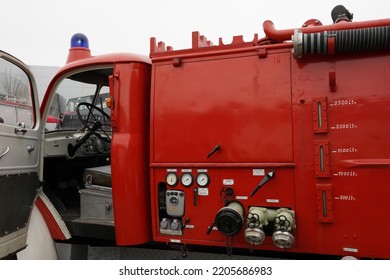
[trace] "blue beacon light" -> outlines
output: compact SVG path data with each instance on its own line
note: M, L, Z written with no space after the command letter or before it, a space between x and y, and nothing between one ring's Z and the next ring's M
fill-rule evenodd
M91 57L91 53L89 47L89 42L87 36L81 33L76 33L71 37L70 46L71 44L69 51L67 61L66 63L68 63L83 59L89 58Z
M87 36L81 33L77 33L73 35L71 39L71 48L78 47L84 48L88 49L89 47L89 42Z

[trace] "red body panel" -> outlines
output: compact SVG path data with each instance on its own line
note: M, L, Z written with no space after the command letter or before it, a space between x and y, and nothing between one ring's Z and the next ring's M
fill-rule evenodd
M234 199L239 201L245 209L244 219L246 220L249 208L255 206L271 209L287 208L295 212L296 227L293 231L294 242L289 251L296 252L388 258L388 252L379 236L390 229L380 216L390 213L387 201L389 194L386 181L390 163L390 149L387 143L390 136L390 128L386 120L390 115L389 92L390 54L381 52L327 57L310 56L300 59L294 58L289 44L259 47L235 44L229 51L226 45L179 51L152 49L151 134L151 184L153 227L153 238L157 241L220 246L227 246L227 237L215 228L206 234L218 211L225 206L221 193L224 188L231 187L234 191ZM194 181L198 173L207 173L210 181L206 191L195 183L186 188L180 182L174 186L168 185L166 177L168 173L174 173L180 178L183 173L191 173ZM185 211L179 218L166 215L164 193L184 192ZM252 248L263 250L281 250L273 244L271 233L267 233L263 245L249 245L244 236L245 224L234 237L233 247ZM180 220L183 226L181 233L162 231L161 224L164 218ZM275 170L275 177L262 186L254 196L249 195L270 170ZM218 144L220 149L208 156Z
M222 60L210 59L206 61L193 60L180 67L173 68L171 64L155 65L153 70L159 75L154 78L154 86L155 92L153 108L154 131L153 138L165 140L154 142L153 162L169 162L173 163L194 162L227 162L231 163L236 162L250 163L261 162L293 162L291 109L289 55L285 53L276 55L275 60L279 60L276 64L270 60L259 60L255 53L238 59L232 58L226 58ZM206 161L206 157L216 144L221 144L223 152L216 154ZM278 82L268 83L270 79ZM256 137L261 134L265 137Z
M309 251L342 254L352 248L361 256L388 258L388 254L381 238L375 238L389 229L376 214L389 212L387 205L386 175L389 171L390 148L386 142L390 135L385 118L390 115L388 73L390 62L390 54L379 53L374 55L357 55L338 58L332 62L326 61L310 60L292 63L292 72L295 83L293 94L295 104L305 103L296 106L297 119L305 120L305 124L295 127L295 138L301 145L296 147L296 160L302 160L302 164L297 164L296 175L307 173L299 166L309 166L315 170L307 174L311 177L296 182L297 217L299 214L299 226L308 227L299 231L300 239L304 238L303 249ZM316 173L317 167L314 163L317 156L316 151L305 160L304 155L308 154L302 147L309 147L313 152L320 141L328 143L329 174ZM328 204L332 207L331 220L323 220L321 214L317 216L317 220L310 220L308 212L315 213L315 209L322 206L315 202L316 192L324 186L329 190ZM315 127L313 116L314 100L326 99L327 123L327 131L319 133L309 129L305 131L304 127L309 128ZM337 90L329 93L327 81L330 63L335 63L337 79Z
M113 200L114 204L116 241L118 245L132 245L145 243L151 240L149 195L148 168L149 147L148 142L148 126L149 120L148 115L150 83L150 68L149 64L133 63L117 63L114 69L114 74L111 80L111 94L114 100L114 106L111 111L111 117L113 132L111 147L111 157Z

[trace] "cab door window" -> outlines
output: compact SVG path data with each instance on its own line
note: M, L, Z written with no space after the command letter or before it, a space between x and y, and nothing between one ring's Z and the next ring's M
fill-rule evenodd
M18 125L27 128L31 128L34 126L35 122L33 111L33 105L31 93L31 88L29 79L26 73L18 67L4 59L0 59L0 123L17 126Z

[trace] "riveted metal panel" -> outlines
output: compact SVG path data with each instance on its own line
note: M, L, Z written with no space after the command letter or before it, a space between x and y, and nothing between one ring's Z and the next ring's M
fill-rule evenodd
M28 221L33 203L39 186L37 173L24 173L20 174L16 174L12 175L0 176L0 193L2 194L0 197L0 237L4 236L25 227Z

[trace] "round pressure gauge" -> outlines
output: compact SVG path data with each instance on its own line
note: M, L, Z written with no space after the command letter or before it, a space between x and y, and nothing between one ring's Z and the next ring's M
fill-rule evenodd
M169 186L173 187L177 185L178 181L178 177L177 177L176 173L168 173L166 177L166 182Z
M197 176L196 180L197 184L201 187L206 187L209 183L209 176L205 173L199 173Z
M181 181L182 185L186 187L190 187L193 183L193 178L191 174L189 173L183 173L181 177Z

